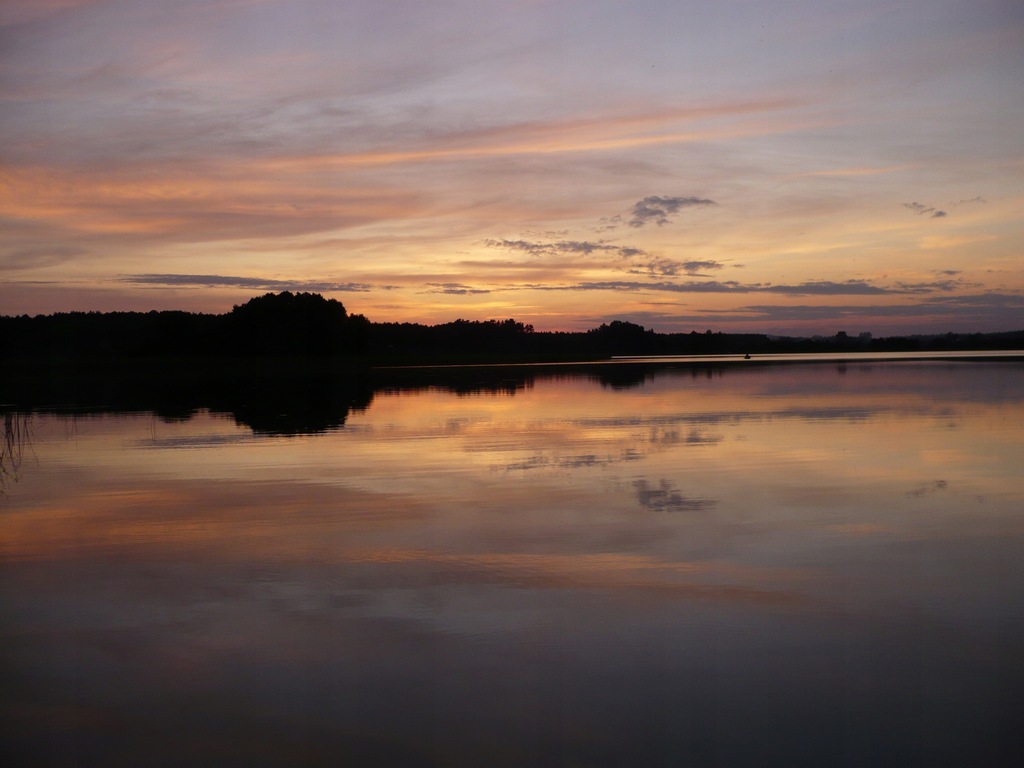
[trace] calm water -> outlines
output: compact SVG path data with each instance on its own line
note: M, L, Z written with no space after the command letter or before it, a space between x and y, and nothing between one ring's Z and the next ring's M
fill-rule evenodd
M581 372L516 379L491 387L395 387L377 391L339 426L320 433L280 435L207 410L176 421L144 413L14 415L0 502L0 716L4 750L27 763L62 765L579 765L999 765L1020 755L1024 673L1024 364L1000 362L905 362L659 370L599 378Z

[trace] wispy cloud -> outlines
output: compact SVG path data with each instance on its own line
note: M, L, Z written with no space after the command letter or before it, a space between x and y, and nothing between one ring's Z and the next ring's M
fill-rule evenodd
M694 294L767 294L789 296L923 296L935 294L946 294L969 286L957 280L948 280L916 283L900 282L889 285L876 284L866 280L852 279L841 282L822 280L792 284L744 283L737 281L665 281L601 280L557 284L545 283L510 283L499 287L495 285L484 287L452 282L428 283L434 293L493 293L503 291L582 292L588 291L647 292Z
M11 26L40 20L66 10L88 5L95 2L95 0L5 0L0 9L0 27Z
M904 165L891 165L893 166L878 167L868 166L811 171L796 175L809 177L820 176L849 177L870 176L891 173L907 169L910 166Z
M982 307L1016 309L1024 311L1024 293L988 291L978 294L969 294L928 298L924 300L930 304L937 305L965 307ZM1019 324L1024 325L1024 320Z
M653 223L659 226L666 224L677 214L685 208L713 206L718 204L713 200L692 196L686 197L672 196L668 197L654 195L646 197L634 204L628 224L636 228L642 227L649 223Z
M427 283L429 289L424 293L455 295L465 295L486 294L492 291L489 289L479 288L465 285L460 283Z
M798 107L799 103L788 98L703 107L656 110L642 114L601 116L569 120L538 121L478 127L462 131L425 134L390 148L341 153L306 154L275 159L274 168L293 169L364 167L444 161L569 153L602 152L719 140L794 131L808 127L806 121L782 118L744 119L755 114L773 113Z
M50 246L39 246L16 250L6 254L0 254L0 270L14 270L52 266L66 262L89 253L88 249L70 245L54 245Z
M589 255L597 252L614 253L624 257L632 257L645 254L643 250L635 247L614 245L604 242L578 241L566 240L551 242L532 241L528 240L488 239L483 242L489 247L522 252L533 255L552 254L576 254Z
M931 218L939 218L946 217L947 213L943 210L936 209L935 207L925 205L916 201L909 203L904 203L903 206L908 209L919 215L925 215Z
M161 286L232 287L272 291L350 292L367 292L371 290L387 290L394 286L374 286L364 283L297 280L283 280L253 277L213 275L163 274L141 274L123 276L120 280L126 283Z
M917 283L897 282L897 285L903 292L913 294L921 294L950 292L959 289L977 287L977 284L970 284L961 280L941 280L939 281Z
M960 284L953 281L925 283L900 283L894 286L877 285L864 280L851 279L843 282L823 281L809 281L797 284L746 284L735 281L672 282L592 281L566 285L525 285L517 287L546 291L650 291L676 293L703 293L736 294L763 293L793 296L817 295L822 296L838 296L847 295L870 296L924 294L951 290Z
M665 328L682 323L702 324L715 323L741 324L747 327L787 323L803 323L840 322L854 320L880 327L890 322L910 321L943 322L947 319L960 318L963 324L946 330L966 330L975 323L985 326L994 316L1005 322L1008 327L1019 328L1021 314L1024 310L1024 293L984 292L976 294L931 296L912 303L878 304L765 304L745 305L727 309L706 308L689 313L669 310L647 313L632 313L631 319Z
M227 168L212 163L205 173L187 169L165 172L160 167L139 166L138 176L107 171L92 173L54 172L41 168L12 170L0 175L0 205L11 222L46 224L48 237L124 239L170 242L197 242L233 239L268 239L344 229L389 219L413 217L427 210L414 192L339 185L329 188L306 185L301 179L276 177L271 179L252 174L256 171L241 164Z
M654 276L677 276L681 273L691 276L706 276L709 271L723 269L725 265L721 262L710 260L699 260L679 261L666 258L655 258L646 263L626 270L632 274L648 274Z
M980 195L973 198L967 199L962 199L953 204L952 207L956 207L960 205L967 204L985 204L989 201L987 199Z

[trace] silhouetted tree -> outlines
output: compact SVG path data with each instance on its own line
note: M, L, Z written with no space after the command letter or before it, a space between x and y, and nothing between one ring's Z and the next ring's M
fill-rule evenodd
M335 299L327 299L316 293L285 291L277 294L269 293L235 306L226 318L228 342L233 351L248 354L322 356L350 350L349 317L343 305ZM358 333L365 330L365 322L357 321L351 324Z
M657 352L657 340L654 333L632 322L615 320L608 324L603 324L596 329L587 332L596 345L597 349L608 355L622 355L649 354Z

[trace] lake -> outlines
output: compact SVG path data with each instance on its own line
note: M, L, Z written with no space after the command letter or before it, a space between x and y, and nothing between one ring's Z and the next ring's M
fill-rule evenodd
M458 378L380 384L321 419L287 409L187 408L182 411L8 411L0 506L0 719L7 764L135 766L388 765L429 766L1008 765L1024 746L1024 362L917 360L743 366L629 366L463 374Z

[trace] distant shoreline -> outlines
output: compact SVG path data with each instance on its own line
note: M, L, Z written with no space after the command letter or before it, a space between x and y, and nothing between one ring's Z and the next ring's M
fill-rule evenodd
M870 362L928 360L979 360L983 359L1002 360L1024 359L1024 350L1000 350L895 351L889 352L821 352L799 353L765 353L757 355L669 355L615 356L611 359L615 361L644 362L740 362L744 363L757 362Z
M0 336L7 369L23 374L30 370L90 379L104 371L108 378L138 379L142 371L184 379L206 380L245 375L257 378L276 377L294 369L304 375L352 375L382 367L588 364L619 359L726 364L732 359L757 360L827 354L866 360L868 355L891 360L893 355L944 356L950 353L995 353L1024 348L1024 331L964 334L952 333L877 338L867 331L853 335L840 330L832 336L792 337L717 332L659 333L630 321L613 320L586 331L562 332L542 331L514 319L475 321L461 319L433 326L411 323L374 322L361 315L349 314L340 302L317 294L282 292L253 298L222 316L178 312L78 312L16 317L0 316Z

